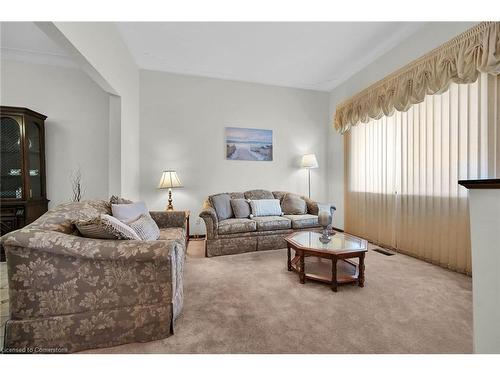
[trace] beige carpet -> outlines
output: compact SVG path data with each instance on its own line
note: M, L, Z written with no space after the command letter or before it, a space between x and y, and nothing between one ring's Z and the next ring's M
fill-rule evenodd
M470 353L472 349L472 303L471 278L438 267L404 255L387 256L371 251L366 256L366 287L343 286L334 294L327 285L313 282L299 284L297 275L286 270L286 250L276 250L213 258L201 258L203 241L192 241L189 246L187 263L185 267L185 300L183 313L175 325L175 335L163 340L90 351L92 353Z

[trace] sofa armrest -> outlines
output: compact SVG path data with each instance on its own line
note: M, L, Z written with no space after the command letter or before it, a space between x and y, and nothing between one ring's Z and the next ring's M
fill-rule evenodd
M187 220L187 215L185 211L150 211L150 215L157 224L159 228L180 227L186 229Z
M319 211L319 206L317 205L328 205L330 206L330 210L336 211L336 207L333 205L329 203L325 203L317 202L307 197L304 196L300 197L306 201L307 208L307 212L310 214L314 215L318 215Z
M200 212L199 216L204 220L206 228L206 233L207 239L213 239L217 237L218 221L217 214L216 216L216 211L211 207L206 207Z
M63 255L81 258L100 260L148 261L168 261L170 258L170 252L173 251L175 246L182 246L176 241L150 241L128 240L110 240L86 238L64 233L34 228L27 228L11 232L5 235L1 238L1 244L6 247L14 247L23 248L28 250L33 249L59 255Z

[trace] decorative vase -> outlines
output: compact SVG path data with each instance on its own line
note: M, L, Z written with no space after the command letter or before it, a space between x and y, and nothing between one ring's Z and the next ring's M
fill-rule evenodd
M328 227L331 225L332 221L332 216L330 212L323 210L318 213L318 220L319 224L323 227L322 234L323 235L319 238L320 242L327 244L326 243L330 242L331 238L328 232Z

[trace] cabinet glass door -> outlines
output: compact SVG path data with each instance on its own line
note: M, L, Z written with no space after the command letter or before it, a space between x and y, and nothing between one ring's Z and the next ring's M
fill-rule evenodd
M1 116L0 145L0 197L4 199L23 199L23 180L21 134L21 118L6 116Z
M29 121L26 128L27 132L27 145L28 164L29 168L28 172L29 186L29 198L34 199L43 197L41 175L41 128L35 121Z

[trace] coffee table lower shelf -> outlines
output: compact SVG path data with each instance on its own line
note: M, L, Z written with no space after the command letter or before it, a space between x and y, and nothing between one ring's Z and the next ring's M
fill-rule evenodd
M305 268L309 271L304 273L305 279L331 284L332 280L331 261L323 258L319 258L312 256L305 256ZM358 282L359 272L358 264L348 259L340 259L337 263L337 284L345 284ZM292 270L300 274L300 256L295 256L291 262Z
M304 252L295 249L295 256L291 259L291 248L288 246L288 271L293 271L299 274L300 283L304 284L306 279L330 284L333 291L337 293L337 286L342 284L357 283L359 287L364 287L364 253L357 254L359 262L357 263L349 259L344 259L335 256L329 257L322 256L320 257L310 254L304 254Z

